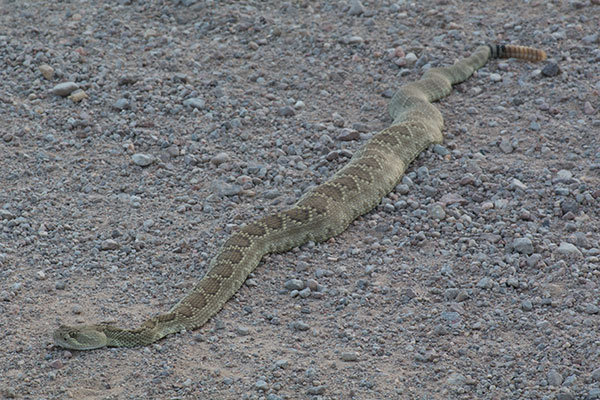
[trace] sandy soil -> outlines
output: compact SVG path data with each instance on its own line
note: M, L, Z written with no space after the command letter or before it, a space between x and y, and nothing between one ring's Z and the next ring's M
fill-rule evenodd
M599 291L600 103L599 1L385 1L341 2L93 1L29 2L3 0L0 9L0 329L1 340L0 397L23 399L561 399L600 399ZM58 325L111 321L132 327L171 307L205 271L212 256L234 228L259 215L284 209L309 188L329 178L368 137L389 125L386 106L396 87L419 78L428 67L451 64L485 42L527 44L547 50L550 60L538 65L512 60L492 61L438 104L446 119L445 144L425 151L410 168L406 179L373 211L353 223L347 231L328 242L266 257L244 286L207 325L195 331L178 334L146 348L70 352L53 346L51 334ZM300 290L291 291L292 279L300 280Z

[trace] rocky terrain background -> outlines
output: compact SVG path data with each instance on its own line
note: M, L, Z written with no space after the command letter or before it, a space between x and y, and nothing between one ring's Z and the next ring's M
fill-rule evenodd
M600 281L600 93L599 1L304 1L90 1L30 2L2 0L0 11L0 397L23 399L560 399L600 399L599 285ZM211 258L234 228L265 213L282 210L343 166L364 141L390 123L385 106L399 85L418 79L427 68L451 64L486 43L516 43L545 49L550 59L540 64L495 59L437 104L445 117L445 142L424 152L411 166L405 178L376 209L353 223L347 231L324 244L308 244L288 253L266 257L235 297L204 328L171 336L147 348L68 351L52 346L52 331L60 325L112 321L130 328L169 308L203 275Z

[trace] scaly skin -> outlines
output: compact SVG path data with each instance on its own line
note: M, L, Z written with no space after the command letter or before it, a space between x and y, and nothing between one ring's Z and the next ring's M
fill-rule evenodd
M352 158L349 163L326 182L306 194L291 209L259 219L240 229L229 238L212 261L208 272L183 299L167 313L150 319L137 329L123 329L109 324L87 325L76 327L61 326L54 333L55 344L68 349L87 350L108 346L127 347L148 345L170 334L184 329L191 330L199 327L220 310L239 288L267 253L286 251L310 241L321 242L339 234L357 217L371 210L397 185L411 161L430 145L442 142L443 117L431 103L449 94L453 85L464 81L491 58L520 58L531 61L542 61L547 57L543 51L521 46L481 46L470 57L460 60L454 66L429 69L420 80L402 86L390 101L389 110L393 123L368 141Z

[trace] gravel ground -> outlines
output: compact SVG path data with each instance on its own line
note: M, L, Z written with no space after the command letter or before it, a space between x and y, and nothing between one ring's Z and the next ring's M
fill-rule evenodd
M599 0L482 2L440 1L227 2L203 1L25 2L3 0L0 9L0 327L1 340L0 397L24 399L194 399L600 399L600 242L600 112ZM210 259L233 228L259 215L284 209L308 188L329 178L368 137L390 124L385 107L395 89L430 67L450 64L482 43L500 42L538 46L548 51L549 61L539 65L512 60L493 61L438 104L446 119L445 143L429 149L415 161L402 183L374 211L356 220L346 232L324 244L309 244L288 253L266 257L241 290L205 328L172 336L147 348L69 352L52 346L51 333L58 325L110 321L131 327L170 307L203 275Z

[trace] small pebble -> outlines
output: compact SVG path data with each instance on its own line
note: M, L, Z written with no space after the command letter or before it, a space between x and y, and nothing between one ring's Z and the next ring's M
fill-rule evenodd
M114 102L112 107L117 110L119 111L127 109L130 109L131 107L129 100L125 98L120 98L115 103Z
M514 148L510 140L506 138L503 138L500 143L499 146L502 152L506 154L509 154L513 152L514 150Z
M446 217L446 213L444 209L441 205L436 203L431 207L429 209L429 215L433 218L437 220L442 220Z
M257 382L256 380L255 387L256 389L261 391L265 391L268 389L268 385L266 381L262 380L258 380Z
M552 386L553 386L557 387L561 385L563 381L563 377L562 376L559 372L554 369L552 369L547 373L547 377L548 383Z
M101 246L100 245L101 250L115 250L119 248L121 246L115 240L111 239L107 239L107 240L102 241Z
M341 359L342 360L348 362L353 362L358 360L358 354L355 352L342 352L340 357Z
M245 336L249 335L249 330L247 327L239 326L236 329L236 333L240 336Z
M489 289L493 287L493 283L492 279L488 277L483 277L485 278L480 279L476 285L478 288Z
M205 102L203 99L199 98L189 98L185 100L184 99L183 104L184 106L193 108L198 109L203 109L205 106Z
M286 281L284 285L287 290L301 290L305 288L304 281L303 281L299 279L291 279L287 281Z
M51 93L62 97L66 97L74 91L80 88L79 87L75 82L65 82L63 83L58 84L51 89Z
M310 329L310 326L304 322L302 321L295 321L292 323L292 327L294 330L301 331L306 331Z
M138 153L133 155L132 156L132 161L137 165L142 167L146 167L152 164L155 160L155 158L151 155L142 153Z
M513 240L512 245L513 250L519 253L528 255L532 254L534 250L532 241L528 238L517 238Z
M545 65L542 70L542 75L546 76L547 77L552 77L556 76L560 73L560 69L558 65L555 63L550 63L546 65Z
M77 90L76 90L68 96L69 99L75 103L78 103L85 99L87 99L89 97L85 91L80 89L79 89Z
M322 395L325 393L326 389L326 385L320 385L318 386L311 386L308 390L308 394L315 396Z
M351 0L350 7L349 12L348 10L349 15L353 16L357 16L363 14L365 10L364 6L362 4L359 0Z
M561 242L557 250L558 253L565 256L572 256L581 257L582 255L581 251L574 245L570 243L566 242Z
M54 70L50 65L46 64L43 64L39 66L39 69L45 79L50 80L54 77Z
M229 162L231 158L230 158L229 154L224 152L221 152L217 154L211 159L211 163L217 166L224 163Z
M290 117L295 115L295 111L293 107L288 106L284 106L284 107L279 108L278 112L276 113L280 116L286 117Z

